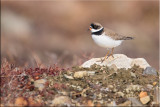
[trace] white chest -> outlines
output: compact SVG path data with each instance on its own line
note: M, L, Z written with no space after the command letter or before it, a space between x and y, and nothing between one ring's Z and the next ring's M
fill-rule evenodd
M111 48L119 46L122 42L124 40L115 40L109 37L110 36L103 35L99 36L95 35L92 35L92 38L96 44L102 47L107 48Z

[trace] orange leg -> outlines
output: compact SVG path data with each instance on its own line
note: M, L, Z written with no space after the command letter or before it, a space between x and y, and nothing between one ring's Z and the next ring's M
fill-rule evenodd
M114 48L112 48L111 54L109 54L110 52L108 49L107 53L108 54L106 54L104 59L101 59L101 63L107 59L111 56L114 58L113 54ZM98 60L97 62L99 62Z
M110 51L108 50L106 55L105 56L104 60L106 60L108 58L109 54Z
M108 49L106 56L105 54L105 58L100 60L102 61L101 62L105 61L108 57L109 56L109 52L110 52Z
M114 58L113 54L114 48L112 48L112 51L110 55L109 53L109 49L105 57L102 61L102 62L107 59L111 56Z
M114 48L112 48L111 56L114 58L113 54Z

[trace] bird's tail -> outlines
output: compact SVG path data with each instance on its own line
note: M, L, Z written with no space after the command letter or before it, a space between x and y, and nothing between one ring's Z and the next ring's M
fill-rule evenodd
M124 37L123 40L131 40L135 38L132 37Z

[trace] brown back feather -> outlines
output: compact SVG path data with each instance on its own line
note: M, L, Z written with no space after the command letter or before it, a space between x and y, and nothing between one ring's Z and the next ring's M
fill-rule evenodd
M128 37L121 35L120 35L117 33L109 29L106 29L105 27L105 34L116 40L130 40L134 38L132 37Z

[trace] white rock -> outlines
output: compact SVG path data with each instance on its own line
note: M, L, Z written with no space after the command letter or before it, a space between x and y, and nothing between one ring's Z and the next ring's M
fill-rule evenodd
M85 62L81 65L81 67L88 68L92 65L95 64L102 66L105 65L103 66L108 66L109 68L113 68L113 65L115 69L117 67L118 69L122 68L126 68L126 69L130 68L135 65L139 65L140 67L145 69L146 67L150 66L145 59L141 58L135 58L137 59L130 58L123 54L114 54L114 56L113 54L114 58L110 57L104 61L102 63L101 60L102 59L105 57L99 58L93 58Z
M140 101L143 103L141 104L146 104L150 101L150 97L149 96L145 96L145 97L140 98Z
M88 76L88 75L87 71L79 71L74 73L74 78L81 78L87 76Z
M64 106L67 105L65 106L70 105L71 107L71 101L69 97L65 96L57 96L59 97L55 97L52 101L51 107L52 106Z
M64 77L68 79L75 79L73 77L68 75L64 74Z
M108 66L112 66L114 63L117 67L118 68L131 68L130 63L131 65L132 59L130 58L126 58L128 57L122 54L114 54L114 58L110 57L101 63L101 58L92 58L91 60L87 61L81 65L83 66L81 67L86 67L84 68L89 67L94 64L95 64L103 66L103 65L106 66L107 65ZM103 56L102 60L104 58Z
M35 81L34 82L34 86L37 87L41 92L45 87L45 83L48 81L45 79L40 79Z
M134 64L138 66L141 66L139 67L145 69L146 67L150 67L150 66L144 58L136 58L135 60L134 58L131 64L131 66L134 66Z

